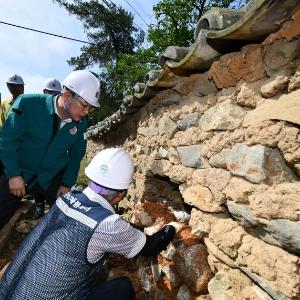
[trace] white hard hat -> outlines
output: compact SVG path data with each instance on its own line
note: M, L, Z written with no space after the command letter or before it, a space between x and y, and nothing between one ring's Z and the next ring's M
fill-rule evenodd
M45 89L52 91L54 91L61 92L62 88L60 83L57 79L53 78L50 78L46 80L45 85Z
M121 190L128 189L132 182L133 174L134 169L132 160L129 155L124 149L120 148L108 148L96 154L89 164L85 169L85 173L88 178L98 184L105 187L112 189Z
M63 83L63 87L64 86L81 97L87 102L91 105L96 107L100 107L98 100L100 93L100 83L98 79L90 72L85 70L78 70L69 74L65 79Z
M24 81L23 81L22 77L16 74L11 76L10 76L6 82L6 83L20 85L24 85Z

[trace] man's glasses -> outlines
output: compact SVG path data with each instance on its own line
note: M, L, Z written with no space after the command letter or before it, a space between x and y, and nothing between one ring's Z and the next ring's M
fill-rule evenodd
M82 109L84 112L88 112L92 111L93 107L78 95L75 94L73 97L80 105Z

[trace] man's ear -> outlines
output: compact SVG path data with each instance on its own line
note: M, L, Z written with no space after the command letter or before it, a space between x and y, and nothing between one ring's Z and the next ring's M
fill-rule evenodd
M126 193L126 191L120 191L122 192L118 192L114 198L110 201L110 204L113 205L118 204L124 197Z

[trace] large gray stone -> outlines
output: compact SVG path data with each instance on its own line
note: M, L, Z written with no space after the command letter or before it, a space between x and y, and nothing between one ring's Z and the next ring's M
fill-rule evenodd
M271 299L278 300L291 300L291 298L286 297L285 295L279 292L274 291L274 289L272 289L264 279L253 272L251 272L248 268L242 267L239 268L250 278L255 282L273 298ZM297 299L298 298L294 298L292 299Z
M295 222L285 219L281 219L269 220L255 217L253 213L248 205L238 204L231 201L227 201L227 206L230 213L234 218L240 221L241 225L249 228L254 235L269 243L295 253L300 254L300 222Z
M229 269L228 271L222 270L218 271L214 278L209 282L208 287L209 292L212 300L239 300L244 299L267 300L272 300L272 298L265 292L257 286L245 275L239 270L235 269Z
M247 110L235 104L233 104L231 100L227 100L209 109L204 113L200 119L199 124L200 128L204 131L221 130L232 130L238 128L241 124L243 120L244 115L246 114Z
M212 156L209 160L210 165L217 168L226 168L226 156L230 150L231 149L223 149L221 152L216 154Z
M159 121L158 126L158 130L160 135L164 135L165 134L168 138L172 138L177 130L177 126L175 122L171 120L168 116L163 116Z
M236 175L241 176L252 182L257 183L263 182L267 177L265 168L266 154L266 146L258 145L250 147L244 144L237 144L232 148L230 152L227 153L226 158L226 162L227 168L232 174Z
M240 221L241 225L243 225L245 227L250 227L259 225L259 221L256 219L248 205L238 204L232 201L227 201L226 205L231 215L236 219Z
M198 168L204 168L204 162L201 153L201 151L203 147L202 145L192 145L190 146L185 146L177 147L177 151L179 155L181 163L185 166L187 167Z
M266 182L269 183L279 183L289 181L296 181L297 178L293 171L287 166L279 151L262 145L248 146L244 144L236 144L226 156L226 162L227 168L231 173L245 178L251 182L256 183Z
M293 222L289 220L281 219L277 220L273 220L267 221L263 220L265 226L269 232L274 238L276 240L279 242L280 246L285 248L289 251L296 252L299 256L300 252L300 222Z
M193 113L189 114L182 114L177 122L177 125L178 129L183 131L190 127L199 125L198 124L198 113Z

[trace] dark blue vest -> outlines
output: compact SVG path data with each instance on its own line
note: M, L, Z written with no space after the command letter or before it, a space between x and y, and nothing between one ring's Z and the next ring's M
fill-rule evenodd
M92 264L87 261L87 247L91 237L99 223L113 213L97 203L89 200L83 193L77 192L71 192L58 199L56 203L26 238L18 249L14 259L5 273L0 284L0 300L40 300L53 299L57 300L64 299L85 299L89 289L89 284L93 278L93 275L99 271L103 263L103 258L95 264Z

